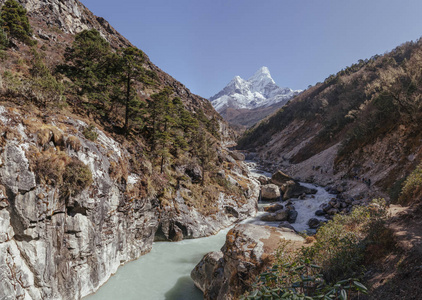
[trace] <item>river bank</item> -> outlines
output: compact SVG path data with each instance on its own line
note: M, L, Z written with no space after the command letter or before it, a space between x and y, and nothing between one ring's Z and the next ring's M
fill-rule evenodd
M155 242L150 253L143 256L138 259L123 266L94 294L84 298L88 300L105 299L105 300L118 298L127 299L165 299L169 300L186 299L203 299L203 293L194 286L194 282L190 277L190 272L206 253L220 250L225 242L227 233L232 227L220 231L216 235L204 238L185 240L178 242ZM317 192L313 195L309 195L303 199L290 199L298 213L297 221L292 224L296 231L301 231L309 228L307 223L310 218L315 216L315 212L323 203L328 201L333 195L329 194L324 188L309 184L303 184L310 188L316 188ZM280 222L267 222L259 220L265 212L259 211L256 216L248 218L240 223L277 227ZM250 178L257 181L259 177L264 176L270 178L271 174L262 170L252 162L247 162L250 173ZM260 203L260 210L270 203Z

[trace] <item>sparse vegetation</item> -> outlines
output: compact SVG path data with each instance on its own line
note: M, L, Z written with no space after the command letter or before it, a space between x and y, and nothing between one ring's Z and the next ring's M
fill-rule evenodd
M89 125L83 129L83 134L87 139L92 141L96 141L98 137L98 133L96 132L96 128L94 124L91 124Z
M63 185L61 190L62 194L65 198L72 197L77 195L86 188L90 186L93 181L92 174L88 166L86 165L78 159L73 157L66 166L63 173Z
M422 166L420 165L416 167L416 168L405 180L403 184L403 187L400 194L399 201L400 203L404 204L408 204L411 202L415 201L419 201L419 199L422 194Z
M57 148L51 147L44 151L39 151L33 148L30 152L30 158L32 162L34 171L37 176L37 180L39 184L44 184L54 186L59 188L61 195L64 199L78 195L83 190L91 185L93 181L91 172L88 166L87 166L78 159L74 157L70 157L64 152Z
M245 299L350 299L350 293L366 292L366 288L359 282L368 261L372 262L381 256L383 251L390 251L395 245L394 237L385 225L387 215L384 200L374 200L371 205L358 207L354 209L350 215L336 215L333 220L322 226L318 231L315 237L315 242L310 246L302 248L292 253L285 252L283 245L279 248L275 264L266 272L259 276L252 292Z

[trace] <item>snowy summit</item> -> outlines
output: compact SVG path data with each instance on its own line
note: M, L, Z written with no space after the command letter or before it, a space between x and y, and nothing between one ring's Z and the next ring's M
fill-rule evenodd
M282 102L286 103L294 96L301 92L301 90L293 90L289 88L280 88L274 81L271 76L269 69L264 66L259 69L254 75L247 80L242 79L240 76L235 76L225 88L214 96L210 98L210 100L215 109L220 112L227 108L254 109L254 108L271 106L271 105Z

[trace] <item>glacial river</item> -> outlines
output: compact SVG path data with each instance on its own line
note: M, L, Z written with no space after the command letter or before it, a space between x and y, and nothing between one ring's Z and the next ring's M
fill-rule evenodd
M172 243L168 242L162 242L154 243L151 252L134 261L121 266L116 273L96 293L85 298L87 300L113 300L117 299L132 300L158 300L162 299L171 300L196 300L203 299L202 292L196 288L190 277L191 271L207 252L220 250L224 243L226 234L229 229L221 230L217 235L209 237ZM305 200L298 200L292 199L293 204L298 212L297 222L291 225L298 231L302 231L308 228L306 224L309 219L315 217L314 213L322 203L328 202L333 196L329 194L322 188L311 184L301 183L305 186L315 188L319 191L313 196L308 195ZM265 212L258 212L257 216L246 220L241 223L250 223L263 225L278 226L279 222L264 222L259 219ZM250 163L249 167L255 177L262 175L268 176L269 174L255 169L254 164Z

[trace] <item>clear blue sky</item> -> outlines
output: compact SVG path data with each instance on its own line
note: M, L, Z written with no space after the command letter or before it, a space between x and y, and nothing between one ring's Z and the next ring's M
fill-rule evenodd
M156 65L187 86L193 92L207 98L220 91L236 74L246 79L262 66L268 67L276 83L280 86L295 89L303 89L358 61L391 50L404 42L417 39L422 36L422 0L202 0L81 0L93 13L104 18L135 45L144 51Z

